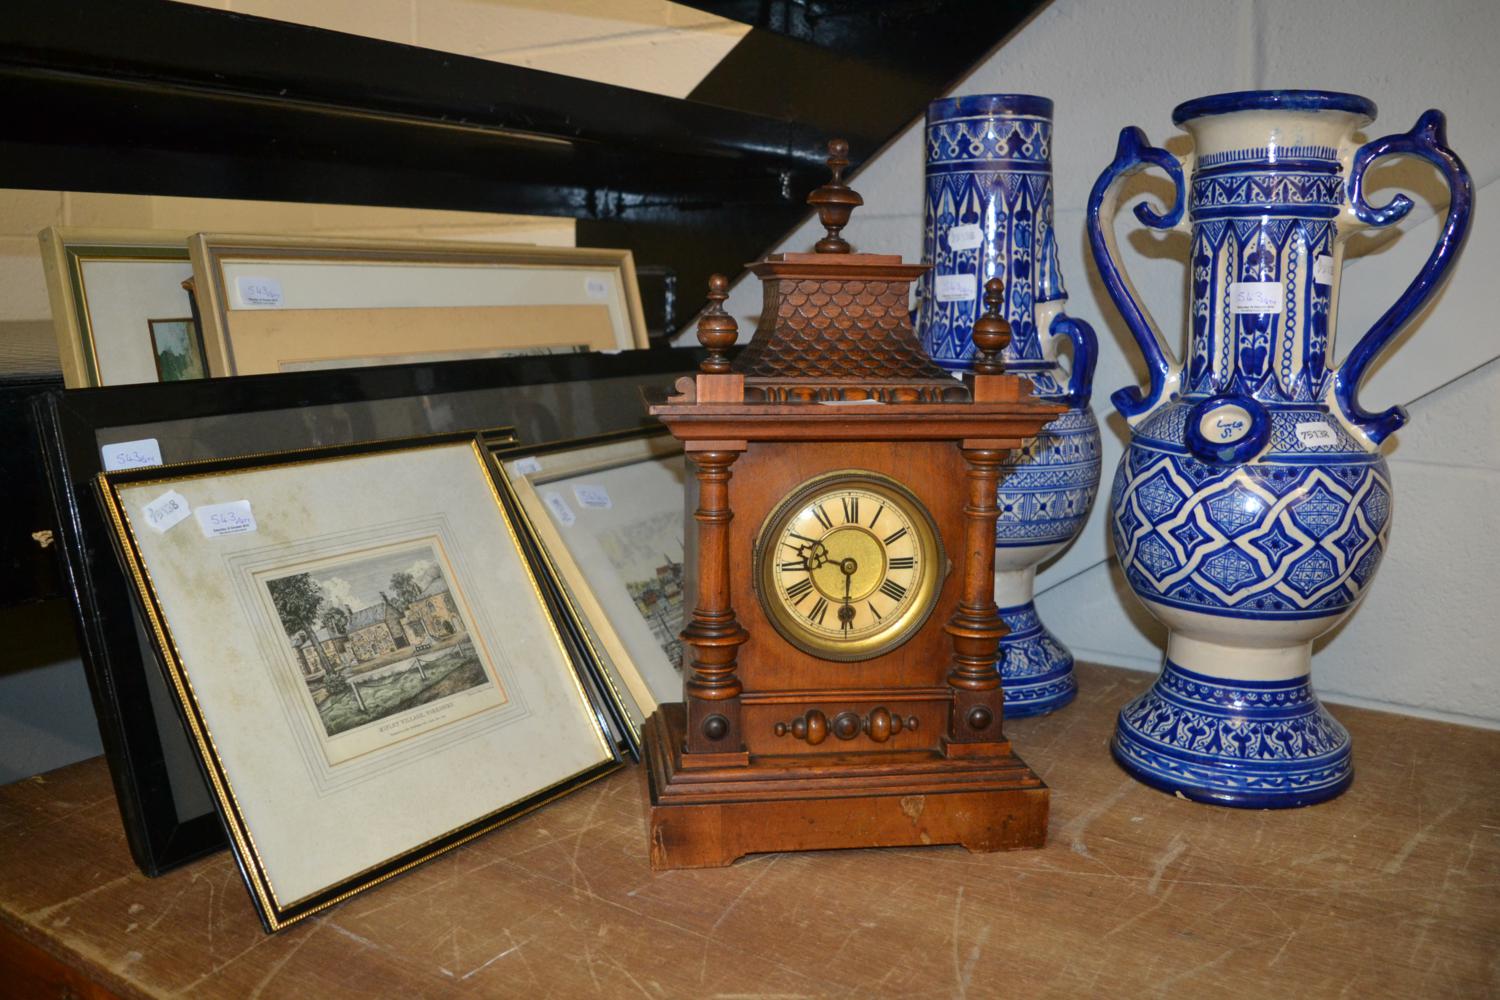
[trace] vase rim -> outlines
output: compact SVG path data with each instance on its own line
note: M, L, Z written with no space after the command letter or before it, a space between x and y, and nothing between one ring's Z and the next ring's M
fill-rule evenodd
M1332 111L1352 113L1373 121L1377 115L1375 102L1361 96L1344 92L1317 90L1278 89L1229 92L1192 99L1180 104L1172 111L1173 124L1181 125L1196 118L1246 111Z
M1015 93L995 93L991 94L973 94L942 98L929 102L927 116L929 120L943 120L975 114L1000 114L1037 116L1051 119L1053 114L1053 101L1049 98L1029 94Z

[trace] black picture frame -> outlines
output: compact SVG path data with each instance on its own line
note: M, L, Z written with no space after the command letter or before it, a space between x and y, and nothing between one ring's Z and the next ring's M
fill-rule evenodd
M514 426L518 437L538 443L651 425L640 402L640 389L670 385L677 376L696 370L705 353L696 348L462 361L45 392L35 400L35 416L53 506L64 589L74 609L78 643L129 847L140 871L152 877L227 846L225 834L201 778L192 767L185 734L164 699L161 668L150 651L129 583L114 557L112 535L90 484L103 467L100 441L108 432L115 441L131 440L144 425L165 424L181 432L159 438L164 462L233 457L249 453L390 438L393 425L434 432Z

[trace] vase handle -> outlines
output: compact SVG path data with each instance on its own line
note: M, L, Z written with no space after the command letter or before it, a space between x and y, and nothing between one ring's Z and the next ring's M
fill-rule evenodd
M1073 350L1071 373L1064 400L1070 407L1081 409L1088 406L1091 398L1093 377L1098 355L1097 338L1090 324L1082 320L1058 313L1050 322L1049 331L1052 336L1064 336L1071 342Z
M1149 166L1157 166L1169 176L1176 190L1173 204L1161 215L1144 203L1138 203L1133 211L1140 222L1153 229L1166 230L1178 227L1184 216L1186 193L1182 161L1166 150L1151 146L1142 129L1132 126L1121 130L1114 160L1105 169L1094 185L1089 198L1086 220L1091 250L1104 285L1123 317L1141 351L1149 371L1150 385L1145 395L1134 385L1113 392L1110 400L1122 415L1133 425L1172 395L1180 378L1180 364L1164 342L1155 321L1143 305L1131 281L1119 265L1113 220L1117 205L1119 181Z
M1394 406L1380 413L1367 412L1358 404L1357 391L1371 364L1441 286L1458 257L1468 233L1473 203L1472 181L1460 158L1446 145L1446 119L1441 111L1429 110L1422 114L1409 132L1389 135L1364 144L1353 157L1347 189L1350 208L1357 219L1372 227L1386 227L1403 219L1414 205L1410 198L1398 192L1385 206L1373 207L1365 200L1364 181L1371 164L1384 156L1400 154L1417 156L1433 164L1443 174L1451 195L1446 220L1434 247L1422 269L1398 299L1359 340L1333 376L1334 399L1345 420L1360 430L1374 446L1405 423L1408 417L1402 406Z

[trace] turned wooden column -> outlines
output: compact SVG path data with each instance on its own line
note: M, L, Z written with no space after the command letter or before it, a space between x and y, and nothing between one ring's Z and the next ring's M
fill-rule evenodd
M962 448L968 467L968 498L964 508L965 536L962 587L957 609L944 628L953 640L954 662L946 678L954 696L946 743L954 744L1003 742L1003 694L996 662L1000 640L1007 632L994 601L994 541L998 514L997 489L1002 464L1010 452L996 448Z
M740 719L740 694L743 688L736 674L738 648L749 636L736 620L730 597L729 528L733 515L729 505L730 467L745 446L743 442L708 442L698 451L690 444L687 455L696 468L699 502L693 516L698 526L697 596L691 619L680 635L684 645L684 698L686 705L686 729L684 741L684 767L691 766L687 756L712 755L712 763L723 764L726 754L746 758Z

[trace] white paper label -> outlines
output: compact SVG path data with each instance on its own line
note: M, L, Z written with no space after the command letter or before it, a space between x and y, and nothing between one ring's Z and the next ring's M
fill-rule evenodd
M1331 285L1333 276L1334 261L1332 256L1324 254L1316 257L1313 266L1313 279L1316 284Z
M606 279L597 277L590 277L586 279L585 288L586 294L589 298L602 300L608 296L609 290L609 283Z
M162 464L162 458L157 439L151 438L106 445L101 449L104 471L113 471L123 469L158 466Z
M1236 282L1230 284L1230 304L1232 314L1279 314L1282 310L1282 287L1281 282Z
M163 533L189 516L191 511L188 501L174 490L169 490L156 499L146 504L142 510L148 525L159 533Z
M974 299L977 287L976 275L972 273L937 275L935 281L935 295L938 301L957 301Z
M1300 443L1306 447L1336 447L1339 443L1338 438L1333 428L1326 423L1321 421L1299 423L1295 425L1295 431Z
M240 308L280 308L284 302L283 291L278 279L265 277L239 276L234 280Z
M578 484L573 487L573 493L579 504L586 508L595 509L612 509L612 501L606 488L602 485L588 484Z
M528 456L515 460L512 464L512 468L515 473L519 475L527 475L542 472L542 465L536 458Z
M197 508L194 513L204 536L208 538L251 533L257 532L257 525L249 502L245 500L209 505Z
M979 247L983 241L983 233L980 226L976 224L966 224L952 227L948 232L948 242L951 249L955 251L969 250Z
M576 515L561 495L555 492L548 492L543 495L543 501L553 513L559 523L565 526L572 526L576 520Z
M829 400L819 401L821 405L838 406L884 405L880 400L869 398L864 399L850 400Z

